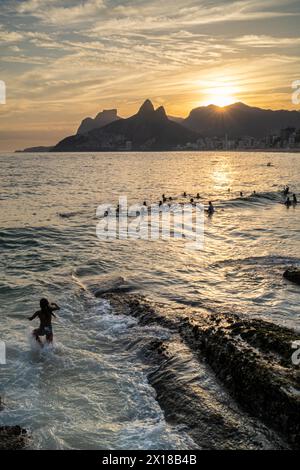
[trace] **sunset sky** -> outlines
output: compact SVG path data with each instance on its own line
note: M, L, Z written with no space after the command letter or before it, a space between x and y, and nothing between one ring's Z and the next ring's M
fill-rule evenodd
M104 108L118 108L119 115L125 117L135 112L143 100L150 98L155 105L165 105L168 114L185 117L191 109L203 104L215 103L220 105L238 101L269 108L300 109L291 102L292 82L300 79L300 0L243 0L237 1L215 0L59 0L1 0L0 25L0 80L5 81L7 89L7 103L0 106L0 150L13 150L27 146L55 144L59 139L75 132L81 120L87 116L94 116Z

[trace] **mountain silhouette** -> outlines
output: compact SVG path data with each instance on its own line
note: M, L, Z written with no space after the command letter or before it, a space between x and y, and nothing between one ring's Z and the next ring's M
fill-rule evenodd
M116 109L112 109L110 110L102 110L104 111L98 113L96 117L94 119L89 117L85 118L81 123L78 129L77 134L85 134L92 130L97 128L101 128L108 124L117 120L121 118L117 115L117 111Z
M272 134L276 134L282 129L288 127L300 128L300 111L294 111L280 110L276 111L247 106L243 103L239 102L228 106L222 107L211 105L197 108L192 110L189 115L182 123L186 127L206 137L214 137L212 136L222 137L226 134L232 138L247 136L259 138Z
M99 129L94 129L85 134L79 134L65 138L52 149L55 151L100 151L124 149L141 150L167 150L176 148L177 146L196 141L199 136L196 132L188 129L180 124L170 120L167 116L164 108L160 107L155 110L151 100L146 100L135 115L125 119L119 119Z
M249 106L240 102L224 107L213 105L199 107L192 110L187 118L167 116L165 110L162 106L156 109L150 100L146 100L135 115L125 119L119 117L116 109L101 111L95 119L87 118L83 120L76 134L63 139L56 145L52 147L35 147L22 150L26 152L69 151L102 151L125 150L172 150L189 143L193 143L200 137L227 137L232 139L249 136L259 139L272 135L279 135L281 130L290 127L300 129L300 111L272 110Z

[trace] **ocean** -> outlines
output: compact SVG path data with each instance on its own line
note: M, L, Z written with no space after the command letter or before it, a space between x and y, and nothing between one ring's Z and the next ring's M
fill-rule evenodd
M0 195L1 217L1 274L0 278L1 318L0 340L6 344L6 365L0 365L0 394L5 406L0 415L0 425L19 425L31 431L30 447L36 449L191 449L196 446L184 428L167 422L147 378L153 367L142 352L149 341L167 338L172 334L168 329L154 325L145 327L129 316L116 315L108 301L94 296L81 288L79 282L90 276L99 276L99 282L121 276L128 282L132 291L171 311L187 308L235 312L246 316L264 319L299 330L299 288L283 279L282 273L288 266L300 264L300 241L299 206L285 207L282 189L286 185L300 198L300 154L286 153L236 152L96 153L68 154L0 154L1 191ZM184 191L192 198L199 192L203 204L213 201L216 211L212 217L204 216L204 246L202 250L189 250L184 240L99 240L96 235L97 218L96 211L99 204L117 204L119 196L127 196L128 204L157 203L164 193L174 201L181 200ZM54 346L41 349L33 343L30 332L37 324L26 319L38 309L40 297L46 297L62 306L54 325ZM191 363L189 372L198 385L205 388L207 403L215 404L220 394L220 385L211 377L210 372ZM220 405L221 414L234 406L227 397Z

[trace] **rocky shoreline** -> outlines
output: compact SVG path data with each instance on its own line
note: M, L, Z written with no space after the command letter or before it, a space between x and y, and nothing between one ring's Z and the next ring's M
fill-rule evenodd
M28 435L27 431L19 426L0 426L0 450L19 450L23 449L26 445L28 441ZM4 410L5 406L0 396L0 412Z
M248 448L252 449L283 448L300 449L300 382L299 367L292 363L292 343L300 339L300 335L291 330L263 320L246 318L226 312L212 313L204 310L184 309L170 312L163 306L156 306L141 296L121 293L103 295L110 303L114 312L131 315L137 319L141 325L157 324L171 331L177 346L172 345L172 341L158 341L150 343L148 354L157 367L148 377L149 383L156 389L157 399L165 413L166 419L174 424L186 426L189 433L199 447L213 449ZM212 372L244 414L239 414L238 410L231 414L227 411L225 417L220 413L211 411L205 402L202 390L178 380L176 371L183 367L179 363L183 346L193 362L193 368L209 367L208 373ZM262 424L254 434L254 429L257 422ZM247 422L243 422L245 414L250 417ZM169 367L177 361L177 368ZM256 423L250 423L252 418Z
M137 319L140 326L144 326L146 341L142 352L143 358L151 365L148 380L156 393L156 398L168 422L187 432L199 449L216 449L220 450L237 449L245 450L300 449L300 380L299 365L293 364L293 343L300 340L300 334L290 329L262 320L222 311L212 312L201 308L171 307L151 302L143 296L122 291L103 293L99 296L109 302L114 314L129 315ZM28 445L29 437L28 432L19 426L0 426L0 450L22 450ZM151 326L157 326L169 333L161 339L147 341L147 328ZM4 408L0 398L0 411Z
M216 374L231 392L233 396L251 415L256 417L285 437L292 446L298 449L300 445L300 379L299 372L293 364L291 358L293 351L291 347L294 340L300 338L291 331L261 320L240 320L238 316L225 315L210 315L192 322L187 318L181 327L182 335L191 348L198 354L204 356Z
M300 285L300 268L289 268L284 272L283 277L293 283Z
M26 430L17 425L15 426L0 426L0 450L19 450L23 449L26 445L28 441L28 434ZM4 404L0 396L0 412L4 410Z
M28 435L26 430L21 428L20 426L0 426L0 450L19 450L23 449L26 445L28 439Z

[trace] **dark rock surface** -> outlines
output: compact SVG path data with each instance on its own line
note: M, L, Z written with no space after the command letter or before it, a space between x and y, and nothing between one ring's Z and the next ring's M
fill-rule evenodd
M142 325L157 324L166 328L178 336L197 359L195 369L207 365L238 405L248 414L279 434L293 448L300 449L300 382L299 367L293 365L291 358L293 352L292 343L300 339L300 335L291 330L260 319L251 319L228 313L211 313L204 310L189 310L169 311L165 307L156 307L140 296L132 295L106 295L116 313L128 314L137 318ZM185 424L189 427L192 437L205 448L242 448L245 441L242 436L250 432L245 426L241 430L239 421L242 417L229 419L227 412L222 418L222 413L215 415L210 411L203 412L203 396L187 383L176 381L176 371L170 370L169 365L176 355L176 347L170 360L167 344L152 344L152 349L161 362L158 370L148 378L157 393L157 398L167 417L171 421ZM258 444L246 439L250 443L247 448L259 448ZM257 442L262 442L262 448L268 448L268 444L260 438ZM281 448L277 436L277 444L273 437L274 448ZM228 437L235 432L240 437L235 440ZM213 433L203 431L209 426L213 429ZM211 443L212 434L215 444ZM232 427L233 422L237 423Z
M198 362L186 345L176 336L167 341L156 341L150 344L152 360L154 356L159 365L153 372L148 375L148 380L157 393L156 398L164 412L166 419L171 424L185 426L185 430L199 447L206 450L235 450L285 449L289 447L274 433L244 413L239 408L230 398L228 394L217 381L209 367L203 362Z
M290 268L285 271L283 275L284 277L285 278L290 281L299 285L300 285L300 268Z
M194 320L186 319L181 325L181 334L187 343L200 357L204 357L216 374L222 381L235 399L253 416L258 418L267 425L280 432L290 443L295 448L300 448L300 398L299 394L300 384L299 368L292 364L292 341L299 340L300 335L292 331L261 320L241 320L238 316L229 314L215 315L203 313L200 318Z
M19 426L0 426L0 450L18 450L23 449L26 445L28 441L28 436L27 431ZM2 399L0 396L0 412L4 410L4 404Z
M24 448L26 444L28 438L27 431L19 426L2 426L0 429L0 450L19 450Z

